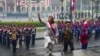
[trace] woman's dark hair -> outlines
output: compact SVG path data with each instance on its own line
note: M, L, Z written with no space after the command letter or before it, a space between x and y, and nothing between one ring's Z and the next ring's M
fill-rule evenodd
M51 17L53 24L54 22L54 17L53 16L49 16L50 19Z

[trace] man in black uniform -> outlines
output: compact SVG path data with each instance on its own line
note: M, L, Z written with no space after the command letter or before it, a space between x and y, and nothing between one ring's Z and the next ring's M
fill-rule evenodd
M0 27L0 44L2 44L2 33L3 31Z
M24 31L25 41L26 49L29 49L30 42L31 36L31 32L27 27Z
M10 48L10 41L11 35L11 31L8 27L7 32L7 40L6 47L9 48Z
M36 33L36 29L33 25L31 33L32 35L32 46L36 45L35 44L35 39Z
M22 42L23 32L21 28L18 30L18 34L19 42L19 46L22 47Z
M7 41L7 31L5 27L3 30L3 46L6 47Z

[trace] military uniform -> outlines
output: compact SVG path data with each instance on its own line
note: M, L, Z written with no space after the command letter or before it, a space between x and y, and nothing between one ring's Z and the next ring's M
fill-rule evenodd
M16 49L17 39L17 32L14 30L13 29L11 36L12 43L13 53L16 53Z
M70 46L70 50L73 51L74 50L73 41L73 35L71 29L64 28L62 31L63 33L63 37L64 47L63 51L66 52L68 51L68 44Z

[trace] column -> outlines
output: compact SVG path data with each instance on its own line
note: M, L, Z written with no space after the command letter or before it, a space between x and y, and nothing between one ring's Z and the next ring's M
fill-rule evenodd
M61 14L61 6L59 6L59 11Z
M28 12L29 20L30 22L32 18L32 7L31 0L29 0L28 8Z
M82 0L80 0L80 12L82 12L83 8L83 5ZM80 14L80 20L81 18L81 13Z
M27 9L28 6L27 5L27 0L25 0L25 12L29 11Z
M16 13L16 4L14 7L14 13Z
M8 14L10 11L10 7L8 5Z
M50 6L50 10L53 11L52 8L52 6Z
M39 5L40 9L40 12L42 12L42 6L41 1Z
M4 0L4 4L5 4L3 12L6 13L7 13L7 0Z
M54 7L55 13L57 11L56 6Z
M37 12L37 6L35 4L35 12Z
M91 14L92 18L91 16L92 20L94 17L94 13L93 15L94 10L93 12L94 7L93 9L94 5L94 2L93 4L94 0L91 0L91 8L92 14L91 12L92 16Z

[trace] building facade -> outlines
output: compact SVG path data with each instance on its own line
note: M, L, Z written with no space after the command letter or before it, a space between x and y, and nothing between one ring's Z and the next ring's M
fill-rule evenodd
M20 13L18 12L23 13L29 12L28 11L28 7L31 6L32 8L33 13L34 12L39 12L37 11L43 12L48 11L46 12L52 11L50 12L55 11L60 11L61 7L61 1L59 0L31 0L31 5L29 5L29 0L2 0L4 5L5 6L1 5L3 8L5 12L12 13ZM65 2L64 4L66 4ZM66 7L65 5L64 7ZM1 4L1 3L0 2L0 4Z
M39 12L37 11L44 12L52 12L56 11L60 12L61 10L61 1L59 0L31 0L31 5L29 5L29 0L0 0L0 10L2 10L6 13L27 13L28 11L29 6L33 7L32 8L32 12ZM64 0L63 5L65 12L66 10L66 2L69 0Z
M49 8L51 3L49 2L52 0L31 0L31 5L29 5L29 0L12 0L14 1L10 0L5 0L5 4L8 4L4 7L8 8L8 12L18 13L16 12L24 13L28 12L28 7L31 6L32 7L32 11L35 12L39 11L43 11L47 10L48 6ZM11 1L13 2L10 2Z

